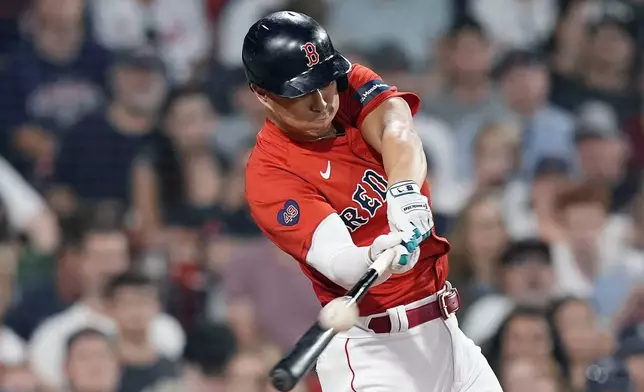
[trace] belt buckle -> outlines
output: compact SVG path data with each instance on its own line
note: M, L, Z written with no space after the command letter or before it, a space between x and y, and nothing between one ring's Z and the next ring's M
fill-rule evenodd
M460 307L459 303L454 311L450 313L448 309L447 303L447 299L457 297L459 296L458 290L450 285L448 281L447 286L444 292L439 294L437 300L438 300L439 308L441 316L444 320L448 319L451 313L455 313Z

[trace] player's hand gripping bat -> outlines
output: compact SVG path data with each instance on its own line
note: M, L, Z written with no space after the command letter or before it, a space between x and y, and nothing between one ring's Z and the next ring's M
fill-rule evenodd
M298 341L292 350L275 365L269 374L272 385L281 392L291 391L301 379L312 369L320 355L338 332L332 328L326 329L316 322ZM393 261L395 254L394 250L390 249L381 254L374 262L369 269L361 278L345 295L350 298L346 306L359 303L379 277L386 271Z

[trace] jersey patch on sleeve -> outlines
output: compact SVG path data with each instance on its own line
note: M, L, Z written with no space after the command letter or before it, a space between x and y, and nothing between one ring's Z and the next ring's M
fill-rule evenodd
M292 226L296 225L299 221L300 215L299 205L295 200L289 199L285 203L283 208L279 210L277 215L277 219L280 224L284 226Z
M392 88L381 80L377 79L378 80L371 80L367 82L359 88L357 90L354 95L354 97L363 107L367 105L375 98L380 94Z

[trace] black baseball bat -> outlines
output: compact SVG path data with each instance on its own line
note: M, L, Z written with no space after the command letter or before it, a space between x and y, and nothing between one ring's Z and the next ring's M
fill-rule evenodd
M292 350L285 355L272 369L269 374L272 385L281 392L291 391L297 384L314 366L318 358L338 332L333 329L326 329L316 322L297 342ZM349 299L347 306L357 303L363 298L376 281L387 269L393 260L394 254L393 250L388 250L379 256L369 269L361 278L345 295Z

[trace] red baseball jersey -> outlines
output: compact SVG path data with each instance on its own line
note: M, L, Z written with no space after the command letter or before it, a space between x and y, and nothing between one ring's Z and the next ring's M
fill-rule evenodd
M340 107L334 121L336 128L344 130L343 135L334 138L305 143L296 142L288 138L268 119L257 137L256 145L249 159L246 172L246 195L253 218L261 229L276 245L299 261L302 270L310 280L322 306L337 297L344 295L345 291L305 262L316 227L329 215L335 212L341 217L357 246L369 246L378 235L389 233L386 202L387 178L380 155L364 141L359 128L363 120L371 111L388 98L399 97L404 98L415 115L421 102L416 94L398 91L395 87L389 86L375 73L365 66L354 64L348 75L348 88L340 93ZM380 313L389 308L419 300L433 294L444 285L448 273L447 256L449 245L446 239L433 235L420 245L420 258L416 266L406 274L394 275L385 282L371 289L360 305L361 315ZM429 198L429 187L426 182L422 187L422 193Z

